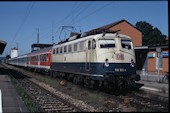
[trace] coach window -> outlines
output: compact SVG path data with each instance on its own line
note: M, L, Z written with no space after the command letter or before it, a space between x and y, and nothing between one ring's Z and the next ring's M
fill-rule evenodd
M40 55L40 61L42 61L42 55Z
M48 59L48 54L45 54L46 58L47 59L45 59L47 63Z
M89 39L88 44L88 50L92 49L91 48L91 41Z
M38 56L35 57L36 61L38 61Z

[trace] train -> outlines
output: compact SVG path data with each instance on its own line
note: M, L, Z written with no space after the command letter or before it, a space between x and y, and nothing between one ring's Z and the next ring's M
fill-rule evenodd
M102 32L104 33L99 33L88 35L79 34L68 38L64 41L47 48L39 50L26 54L13 58L7 60L6 62L9 64L26 68L33 69L37 71L43 71L48 72L50 76L55 77L61 77L71 81L76 84L83 84L83 85L91 88L98 87L103 87L115 89L123 89L128 88L134 85L136 81L140 81L140 75L136 74L136 62L134 49L131 37L126 35L115 32Z

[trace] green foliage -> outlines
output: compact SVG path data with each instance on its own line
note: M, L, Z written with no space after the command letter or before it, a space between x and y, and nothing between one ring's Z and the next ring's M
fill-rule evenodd
M141 31L143 35L142 40L142 45L160 45L165 44L168 42L165 40L166 36L162 34L160 30L157 28L155 28L150 24L145 21L139 21L141 22L137 22L135 26Z
M25 91L24 93L24 91L20 85L18 84L17 83L15 79L11 77L11 80L16 90L21 97L29 111L32 113L38 112L38 109L35 104L28 96L26 93Z

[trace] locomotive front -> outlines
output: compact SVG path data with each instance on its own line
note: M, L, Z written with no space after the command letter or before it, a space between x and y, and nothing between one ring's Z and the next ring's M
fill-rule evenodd
M97 74L102 75L103 75L103 83L108 85L112 85L120 88L132 85L135 81L139 81L140 80L140 76L136 74L136 68L135 63L136 63L134 50L133 48L133 44L131 38L125 35L117 34L104 34L96 40L96 57L97 55L96 61L98 65L94 67Z

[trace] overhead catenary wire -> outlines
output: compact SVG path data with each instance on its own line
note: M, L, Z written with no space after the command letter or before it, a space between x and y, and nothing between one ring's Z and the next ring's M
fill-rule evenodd
M101 10L110 5L112 5L113 1L110 3L111 2L107 3L101 7L98 8L92 12L86 15L81 18L80 17L77 21L76 19L76 22L80 22L81 21L94 14ZM73 22L69 23L70 24Z
M108 6L112 4L110 3L111 2L107 3L101 7L98 8L92 12L77 20L75 21L78 22L79 22L84 19L94 14ZM82 15L82 11L83 12L91 5L89 2L88 6L87 6L83 9L82 7L80 12L79 10L79 12L76 17L76 19L78 15L79 17L81 13ZM61 33L63 30L63 28L60 32L59 37L60 42L61 40ZM62 26L61 26L59 27L58 28L58 29L55 34L57 34L58 33L60 28L62 28ZM66 25L69 25L73 23L75 22L73 21L71 21L71 22ZM64 24L64 21L63 22Z
M12 46L12 45L14 41L14 39L15 41L19 33L22 28L22 27L24 24L26 20L30 14L31 11L35 3L36 2L31 2L27 9L24 17L22 21L21 22L21 23L16 32L12 40L10 45Z
M91 3L90 1L89 3L84 6L86 7L82 7L79 11L77 15L75 15L76 18L86 10L89 8L87 7L90 7L93 2ZM75 22L73 20L75 19L72 19L73 24ZM78 8L77 7L77 9L78 9Z
M78 2L75 2L73 5L73 6L69 13L63 18L57 22L53 23L53 42L54 40L55 35L60 31L60 30L63 25L64 21L65 21L71 16L72 16L74 10L77 5L78 5L79 7ZM41 33L42 37L50 38L51 36L52 35L48 32L46 32L46 34L45 32L43 36ZM58 26L59 26L57 30L55 30L55 25L56 25L59 24ZM45 29L47 29L51 27L50 25L50 27L46 27ZM57 32L54 32L55 31Z

